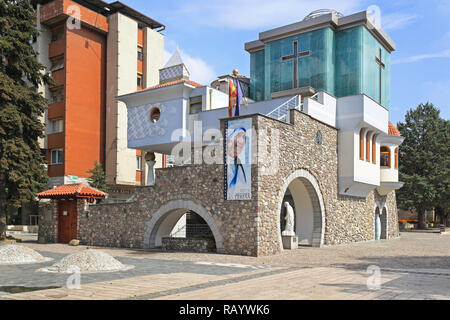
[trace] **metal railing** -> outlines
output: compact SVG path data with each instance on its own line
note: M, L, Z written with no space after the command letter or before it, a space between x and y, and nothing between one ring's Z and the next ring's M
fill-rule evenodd
M294 109L296 109L300 111L303 111L303 104L300 103L300 96L296 96L290 99L269 113L268 112L267 116L281 121L288 122L289 122L289 110Z
M180 233L185 233L185 237L190 238L200 235L212 235L212 232L210 228L207 224L186 224L171 232L170 233L171 237L175 236Z
M186 237L190 238L193 237L200 235L212 235L212 232L210 228L207 224L187 224L186 227Z

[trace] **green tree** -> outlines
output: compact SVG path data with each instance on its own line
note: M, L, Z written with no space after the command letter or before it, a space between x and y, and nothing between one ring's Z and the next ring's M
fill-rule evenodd
M98 189L104 192L107 192L106 177L106 175L103 169L101 164L96 161L94 163L94 168L86 171L92 175L88 178L88 181L90 186Z
M46 99L38 93L38 86L53 83L49 75L44 73L45 68L37 61L35 52L32 46L33 39L37 38L39 34L35 25L35 11L28 0L0 0L0 236L4 236L6 232L6 218L8 205L19 206L25 202L34 201L37 192L45 188L48 179L45 165L45 161L38 143L38 138L43 137L44 127L40 120L46 108Z
M416 109L408 111L405 117L405 123L398 123L398 129L405 140L400 147L400 164L399 168L400 178L405 184L397 193L398 200L400 207L407 210L413 208L418 212L419 228L425 228L425 211L434 209L439 205L444 205L443 201L448 202L449 168L449 121L445 120L440 117L440 111L430 103L424 104L420 104ZM447 199L444 197L447 192Z

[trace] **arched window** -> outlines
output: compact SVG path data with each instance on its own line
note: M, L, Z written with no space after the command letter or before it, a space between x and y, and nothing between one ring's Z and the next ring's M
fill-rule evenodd
M390 160L390 151L389 147L383 146L380 149L380 166L385 168L389 168L391 167Z
M372 163L375 164L376 164L376 135L374 134L372 138Z
M360 142L360 160L364 160L364 135L363 133L364 129L363 127L360 131L360 136L359 134Z
M398 146L395 150L395 169L398 169L398 163L399 165L398 159L399 161L398 156L399 149Z
M370 162L370 137L371 131L368 131L366 137L366 161L369 162Z

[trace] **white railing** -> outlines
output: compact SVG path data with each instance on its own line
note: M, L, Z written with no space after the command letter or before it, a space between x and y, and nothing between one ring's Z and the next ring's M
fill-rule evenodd
M300 111L303 111L303 106L300 102L300 96L296 96L290 99L266 115L269 117L271 117L278 120L286 122L289 122L289 110L294 109L296 109Z
M317 93L312 96L311 97L310 99L314 100L320 103L319 98L319 92Z

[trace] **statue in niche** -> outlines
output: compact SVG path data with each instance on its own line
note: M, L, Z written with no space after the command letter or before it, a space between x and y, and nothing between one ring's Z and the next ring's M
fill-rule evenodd
M282 233L283 236L295 236L294 227L294 220L295 218L294 211L292 207L289 203L290 202L286 202L285 201L284 206L286 210L285 217L285 229Z

